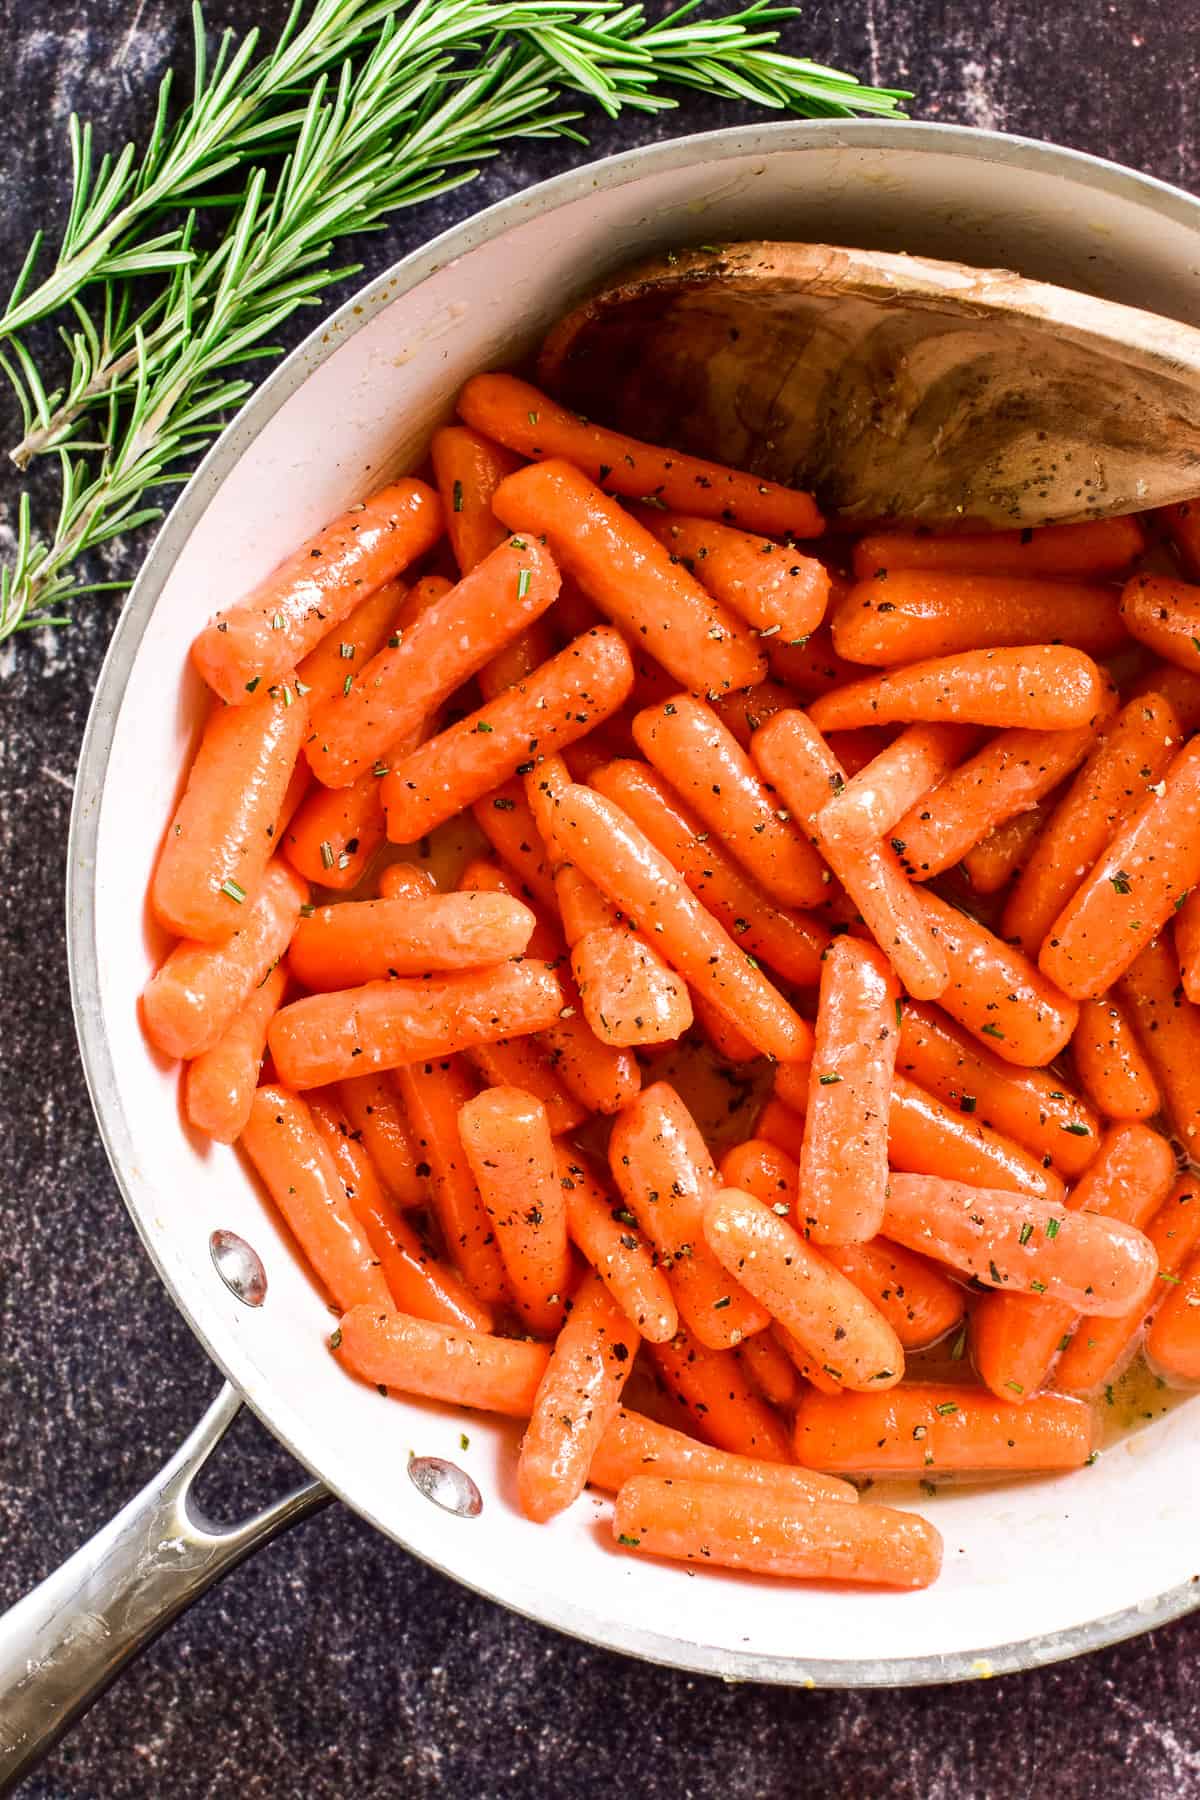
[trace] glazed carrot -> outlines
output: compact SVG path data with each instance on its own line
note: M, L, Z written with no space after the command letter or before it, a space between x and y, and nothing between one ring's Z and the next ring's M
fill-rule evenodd
M882 1219L888 1168L888 1116L901 1013L900 991L886 958L873 946L845 937L836 939L827 952L822 969L800 1173L806 1231L817 1243L862 1242L876 1236Z
M429 1195L425 1178L417 1172L420 1159L414 1144L412 1131L390 1077L383 1074L365 1074L340 1083L335 1091L342 1109L364 1146L387 1191L399 1207L423 1205Z
M860 772L886 749L903 727L861 727L853 730L831 733L826 741L848 780ZM979 728L962 727L957 729L967 734Z
M1044 645L964 651L950 656L927 659L851 683L812 702L809 710L812 723L821 731L895 722L953 720L997 728L1022 727L1038 730L1077 728L1089 724L1099 712L1112 683L1088 656L1072 648Z
M710 1154L696 1123L675 1089L668 1082L657 1082L643 1090L616 1118L608 1145L609 1167L627 1206L656 1249L683 1320L692 1337L709 1349L724 1349L769 1324L768 1316L726 1272L705 1242L705 1216L718 1191Z
M649 946L637 935L615 927L590 932L574 945L570 961L588 1023L602 1043L624 1047L675 1041L693 1024L693 1008L685 982L655 955Z
M890 1181L883 1232L903 1246L931 1256L1008 1293L1044 1293L1051 1299L1108 1316L1122 1313L1145 1294L1157 1273L1153 1253L1143 1233L1118 1221L1064 1209L1063 1204L996 1189L983 1189L931 1176L894 1173Z
M884 1393L830 1399L814 1392L802 1398L795 1424L796 1457L809 1466L851 1474L933 1474L955 1472L1031 1472L1082 1467L1093 1452L1093 1422L1090 1409L1079 1401L1045 1393L1016 1404L1000 1403L984 1390L963 1385L908 1383Z
M1064 1049L1077 1024L1078 1004L1054 985L1045 972L976 921L927 890L918 889L920 905L949 962L952 977L939 998L942 1008L974 1035L988 1040L988 1048L1005 1061L1031 1067L1045 1066Z
M142 1023L153 1045L168 1056L192 1059L214 1048L285 951L308 892L307 885L278 858L268 868L254 900L245 904L239 929L222 944L179 941L145 987L141 1000Z
M1200 889L1193 889L1174 917L1173 938L1180 969L1181 982L1188 999L1194 1003L1200 1002Z
M963 855L962 866L973 891L981 896L997 893L1011 881L1024 865L1047 824L1053 804L1052 800L1048 803L1040 803L997 826Z
M858 1492L852 1485L837 1478L773 1461L764 1461L718 1450L634 1411L619 1407L595 1452L589 1471L589 1484L614 1493L635 1476L653 1474L668 1479L688 1479L764 1489L794 1498L857 1504ZM743 1345L739 1355L763 1341L763 1333Z
M273 828L269 828L269 835L275 845L283 845L290 823L313 784L311 772L304 757L299 757L295 763L276 817Z
M358 986L370 981L442 970L475 969L524 954L535 922L530 909L514 898L477 893L431 894L426 898L350 901L319 907L299 921L289 952L295 977L313 992Z
M231 1144L239 1137L248 1120L265 1050L268 1024L279 1006L287 983L287 969L281 961L267 973L213 1047L190 1062L185 1074L184 1091L185 1112L191 1125L220 1142Z
M1085 1094L1100 1113L1115 1120L1148 1120L1162 1109L1162 1097L1149 1064L1140 1048L1130 1022L1122 1006L1109 995L1100 1000L1087 1000L1081 1004L1079 1022L1070 1044L1074 1066Z
M644 933L695 990L725 1013L762 1052L786 1061L806 1054L812 1038L808 1027L691 894L668 861L619 809L590 789L574 784L562 790L558 814L563 842L569 843L572 859L615 902L627 907Z
M788 1434L777 1414L756 1395L734 1351L706 1349L681 1330L671 1341L651 1344L649 1353L665 1384L681 1406L695 1434L719 1449L773 1463L790 1464L793 1460Z
M796 1367L768 1330L757 1333L746 1339L737 1348L736 1353L756 1389L768 1404L787 1411L794 1408L802 1388Z
M941 723L909 725L820 808L829 820L837 820L843 838L867 841L887 835L916 803L944 780L961 760L971 755L979 739L978 728Z
M831 586L824 564L768 539L714 520L644 507L636 509L636 516L657 539L702 582L709 592L763 636L780 636L786 644L806 637L822 622Z
M1193 1252L1167 1296L1150 1327L1146 1342L1146 1351L1151 1367L1180 1382L1192 1384L1200 1381L1200 1254Z
M279 682L331 631L347 618L370 592L392 579L435 544L443 529L442 509L434 491L422 482L406 478L354 506L299 547L238 603L217 613L192 644L192 659L204 679L228 704L243 705L250 684Z
M491 511L491 500L499 483L520 466L519 459L496 443L461 425L443 427L434 433L430 443L430 454L444 516L446 529L460 573L465 575L503 542L507 532Z
M244 706L230 707L214 702L182 796L164 838L151 882L150 903L159 922L178 936L220 943L243 925L246 902L257 894L273 849L276 823L306 729L305 705L291 700L292 690L287 685L258 695Z
M462 1053L488 1087L516 1087L540 1101L546 1111L552 1133L557 1135L575 1130L589 1117L589 1110L570 1093L554 1074L542 1038L525 1036L474 1046Z
M795 696L781 683L768 679L749 688L729 692L711 699L709 703L742 748L747 748L754 732L778 711L795 706Z
M239 1140L316 1275L337 1307L343 1310L361 1304L380 1309L391 1305L388 1289L372 1249L351 1208L333 1160L303 1100L280 1085L260 1087L253 1098L248 1122Z
M411 1394L519 1418L527 1418L550 1357L549 1346L532 1341L497 1338L484 1333L461 1330L383 1307L360 1305L345 1313L329 1342L343 1368L386 1393Z
M494 510L517 532L547 539L556 562L583 587L587 595L611 621L648 649L679 683L707 692L752 685L766 674L766 659L745 626L714 599L639 523L581 472L563 461L524 468L502 484L494 499Z
M765 962L785 978L801 985L815 985L819 978L822 953L829 941L827 932L809 916L776 906L678 801L668 784L650 767L629 759L609 763L592 776L592 785L623 812L678 871L697 898L746 952Z
M863 579L880 569L947 570L984 575L1043 576L1112 575L1128 567L1145 548L1145 534L1137 517L1129 516L1020 530L935 536L924 530L870 533L860 538L854 549L854 570Z
M755 1138L785 1153L792 1162L798 1163L802 1148L804 1131L804 1114L777 1097L771 1097L761 1109L754 1122ZM770 1197L754 1185L743 1168L736 1175L728 1174L722 1160L722 1171L730 1185L745 1186L765 1199ZM802 1105L807 1105L807 1072L802 1064L787 1066L794 1069L803 1090Z
M557 1020L564 1002L562 990L552 970L542 962L527 959L480 970L456 971L436 978L375 981L358 987L309 996L283 1008L274 1018L267 1039L280 1076L298 1088L318 1086L366 1072L450 1054L484 1042L545 1029Z
M633 1215L600 1184L589 1162L560 1142L555 1146L559 1181L566 1200L568 1235L606 1285L617 1303L648 1342L669 1342L678 1330L677 1307L666 1277L652 1253L650 1245L637 1229Z
M358 605L335 629L330 629L296 667L296 678L310 711L343 689L347 674L355 674L365 666L401 625L402 616L411 604L412 589L390 580Z
M1126 641L1114 588L1103 583L1021 578L999 573L945 573L923 568L884 568L857 582L839 602L829 619L836 651L852 662L888 666L1004 646L1066 644L1097 658L1111 655Z
M934 1528L915 1514L866 1503L851 1507L815 1500L799 1501L764 1488L745 1488L699 1481L638 1476L627 1482L617 1495L613 1518L615 1541L640 1553L791 1579L823 1579L905 1589L926 1588L936 1579L942 1564L942 1540Z
M462 1107L458 1120L459 1135L485 1207L492 1221L512 1292L525 1323L534 1333L552 1335L562 1322L571 1271L564 1196L559 1181L546 1109L531 1095L515 1088L493 1088L477 1095Z
M371 770L346 788L330 789L314 782L284 837L283 853L297 871L314 884L345 891L358 885L386 835L380 778Z
M472 816L495 851L519 878L523 891L519 897L533 899L553 917L557 918L558 904L551 862L525 796L522 780L507 781L472 807Z
M552 561L538 543L510 538L458 583L422 611L412 624L351 678L349 690L335 695L314 710L307 755L316 776L329 787L347 786L382 760L457 688L482 667L497 650L546 610L558 593L559 575Z
M536 620L517 637L501 648L479 672L478 685L485 700L492 700L528 677L555 654L556 642L547 622L555 610L551 608L549 613ZM587 630L599 629L604 621L598 621Z
M639 500L651 496L664 507L701 517L732 521L744 530L779 536L814 537L821 533L824 524L811 496L710 461L645 443L628 435L596 426L565 409L536 388L507 374L485 373L469 379L458 397L458 411L470 426L531 459L564 458L612 493Z
M517 1491L520 1508L528 1518L543 1523L568 1507L583 1490L593 1456L618 1409L620 1396L641 1342L637 1330L615 1304L596 1273L588 1273L577 1291L569 1317L559 1332L539 1387L518 1460Z
M1200 579L1200 507L1195 500L1160 508L1156 516L1166 527L1186 574L1195 579Z
M1078 1176L1091 1161L1098 1149L1100 1124L1095 1111L1048 1069L1016 1067L1002 1060L953 1023L940 1009L909 1000L904 1005L898 1070L961 1113L986 1123L1032 1154L1040 1166L1048 1158L1066 1177ZM979 1185L1007 1185L984 1180Z
M1157 694L1174 710L1180 727L1186 733L1200 728L1200 675L1173 664L1156 662L1130 683L1127 690L1130 698L1144 698L1151 694Z
M420 864L404 861L398 861L387 865L380 871L378 879L379 897L383 899L407 898L425 900L438 891L432 872Z
M642 710L633 721L633 735L643 754L711 830L719 834L723 845L776 901L792 908L820 904L827 884L822 862L799 828L761 780L749 757L709 705L684 693L677 693L664 703Z
M1200 742L1191 742L1170 762L1158 791L1149 794L1116 835L1053 924L1039 954L1039 968L1065 992L1078 999L1098 997L1133 964L1142 948L1167 922L1200 877L1200 833L1195 829L1200 801Z
M454 1272L434 1259L410 1225L388 1200L377 1173L351 1120L331 1090L308 1097L310 1116L333 1159L351 1208L382 1270L394 1306L414 1316L476 1331L489 1332L493 1329L492 1312L473 1296Z
M445 1247L474 1295L491 1306L499 1304L509 1297L505 1269L494 1231L468 1163L457 1126L461 1109L474 1095L474 1084L459 1060L446 1057L436 1062L415 1062L397 1071L395 1080L421 1160L430 1166L432 1199Z
M1034 957L1052 925L1117 830L1160 781L1180 741L1180 726L1172 705L1154 693L1138 701L1129 701L1093 749L1033 850L1005 908L1001 933Z
M808 702L847 682L859 680L864 672L861 666L843 659L834 649L830 629L826 622L810 635L806 644L797 645L783 644L778 637L768 641L768 659L771 676ZM831 588L831 606L835 605L843 589L835 584Z
M1167 1114L1189 1154L1194 1154L1200 1139L1200 1009L1188 1001L1179 982L1177 964L1167 937L1152 940L1117 985L1117 996L1130 1017L1138 1039L1165 1100Z
M1200 672L1200 587L1174 577L1155 574L1139 574L1132 577L1122 589L1120 606L1123 623L1130 634L1166 660L1194 673Z

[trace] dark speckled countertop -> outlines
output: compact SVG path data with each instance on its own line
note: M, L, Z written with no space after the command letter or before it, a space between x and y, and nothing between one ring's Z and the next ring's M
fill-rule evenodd
M966 1688L845 1695L730 1686L636 1664L555 1636L451 1585L341 1510L329 1509L237 1571L151 1648L23 1788L30 1797L345 1797L446 1795L454 1800L583 1800L587 1796L976 1800L1200 1796L1200 1620L1195 1618L1079 1662ZM115 612L97 602L66 632L28 636L0 648L0 1209L0 1606L11 1603L109 1516L180 1442L219 1383L141 1252L101 1150L78 1064L69 1011L61 900L70 791L88 701ZM919 90L918 115L1059 140L1192 188L1200 181L1200 11L1188 0L813 0L789 38L797 51ZM189 51L185 0L0 0L0 283L11 280L30 231L62 208L66 117L77 106L112 144L145 121L157 72ZM366 247L372 271L472 210L583 157L572 145L510 149L473 188L401 217ZM289 1482L294 1466L253 1421L241 1419L210 1500L231 1515ZM595 153L737 120L738 111L687 100L676 114L592 125ZM285 14L284 0L212 0L210 23L271 27Z

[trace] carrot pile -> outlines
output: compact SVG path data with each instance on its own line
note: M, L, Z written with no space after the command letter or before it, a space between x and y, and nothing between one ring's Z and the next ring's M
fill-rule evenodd
M900 531L830 538L808 494L585 423L515 376L472 378L431 447L431 478L399 481L339 517L200 633L192 649L212 707L150 884L152 912L177 941L141 999L150 1044L185 1063L184 1112L194 1131L243 1149L340 1319L329 1343L348 1373L388 1394L423 1396L526 1420L515 1491L529 1519L551 1520L591 1485L614 1495L613 1536L622 1550L788 1576L921 1588L939 1572L939 1534L916 1514L863 1502L847 1477L1070 1471L1096 1454L1090 1400L1141 1347L1167 1381L1200 1382L1200 1198L1171 1144L1200 1148L1200 708L1200 566L1188 508L1146 525L1134 518L980 535ZM680 1060L698 1044L727 1101L718 1139Z

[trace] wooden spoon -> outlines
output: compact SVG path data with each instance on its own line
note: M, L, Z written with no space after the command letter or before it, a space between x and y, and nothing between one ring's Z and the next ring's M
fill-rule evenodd
M680 252L630 270L577 307L550 332L540 359L540 380L562 400L602 423L813 491L826 511L856 525L895 518L1012 528L1143 510L1200 494L1200 329L1001 270L985 270L923 258L820 245L754 242Z

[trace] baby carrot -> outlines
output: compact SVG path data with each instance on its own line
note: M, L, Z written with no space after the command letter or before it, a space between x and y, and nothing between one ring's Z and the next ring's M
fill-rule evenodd
M880 570L952 571L995 576L1084 576L1116 574L1128 567L1145 548L1144 530L1136 516L1129 516L1020 530L935 536L924 530L869 533L860 538L854 549L854 572L862 579Z
M347 673L356 673L368 663L400 626L404 615L412 604L412 590L392 580L358 603L354 610L334 629L329 630L297 666L295 672L301 696L307 700L310 713L319 705L343 689Z
M315 775L328 787L344 787L385 760L390 752L502 646L547 609L558 592L559 574L546 552L535 541L509 538L459 583L427 606L405 630L349 679L349 686L315 709L306 751Z
M443 511L446 529L460 573L465 575L503 542L507 532L491 511L491 500L499 483L520 466L519 459L499 445L462 425L451 425L434 432L430 445L430 455Z
M938 572L932 569L883 568L858 581L838 603L831 616L832 639L839 654L853 662L889 666L994 647L1064 643L1097 658L1111 655L1126 641L1114 588L1100 583L1021 578L998 573Z
M1142 948L1167 922L1200 877L1200 833L1195 828L1200 805L1200 742L1190 742L1169 765L1158 790L1149 794L1116 835L1053 924L1039 954L1039 968L1065 992L1078 999L1098 997L1133 964Z
M184 1094L185 1111L191 1125L220 1142L232 1144L247 1124L265 1050L268 1024L279 1006L287 983L287 968L279 962L267 973L213 1047L190 1062L185 1073Z
M974 893L985 896L997 893L1009 883L1026 863L1033 848L1046 826L1052 807L1052 802L1040 803L995 827L983 838L963 854L962 867Z
M378 1306L360 1305L345 1313L329 1342L343 1368L386 1393L412 1394L518 1418L528 1418L551 1352L547 1345L527 1340L502 1339L480 1332L462 1330Z
M746 1338L737 1348L736 1353L755 1387L768 1404L786 1411L794 1409L802 1385L796 1367L768 1329Z
M1089 725L1101 711L1112 682L1085 653L1068 647L1045 645L975 650L924 660L846 685L813 701L808 710L813 724L822 731L888 723L951 720L999 728L1024 727L1037 730L1068 729Z
M1186 574L1195 579L1200 579L1200 505L1195 501L1185 502L1161 508L1155 517L1166 527Z
M303 1100L280 1085L256 1089L248 1122L239 1140L316 1275L337 1307L344 1310L360 1304L385 1309L391 1304L387 1285L370 1245L351 1208L333 1160Z
M224 943L216 944L179 941L145 987L141 1000L142 1020L149 1040L165 1055L190 1059L214 1048L285 951L308 892L307 885L278 858L268 867L255 899L244 906L240 926Z
M1122 621L1130 634L1166 660L1194 673L1200 671L1200 586L1185 582L1176 577L1153 574L1139 574L1132 577L1122 589L1120 605Z
M529 907L505 896L478 893L431 894L425 899L398 898L342 902L317 908L298 923L289 952L294 974L310 990L321 991L358 986L365 982L442 970L473 969L523 955L535 922Z
M385 899L407 898L425 900L438 891L436 883L430 870L417 863L402 861L387 864L379 873L378 880L379 897Z
M1141 1232L1123 1223L1089 1213L1068 1211L1058 1202L926 1176L895 1173L891 1178L883 1228L886 1236L1006 1292L1038 1294L1110 1317L1129 1309L1149 1288L1157 1271L1152 1249Z
M394 763L382 786L388 834L392 842L413 843L517 773L524 774L544 756L573 741L616 710L631 691L633 671L629 653L620 634L604 626L575 641L525 679Z
M726 1016L700 995L692 995L694 1019L713 1054L720 1060L731 1063L742 1063L757 1060L760 1054L754 1043Z
M583 420L529 384L507 374L487 373L470 378L458 397L458 411L469 425L531 459L560 458L576 465L612 493L635 499L649 498L674 511L733 522L744 530L775 536L814 537L823 530L823 521L810 495L713 462L649 444Z
M1146 1351L1151 1366L1177 1381L1190 1384L1200 1382L1200 1254L1193 1252L1167 1296L1150 1327L1146 1342Z
M163 841L151 883L150 904L160 924L182 937L214 943L228 938L243 922L245 902L257 893L273 849L276 823L306 729L306 710L286 684L256 696L244 706L230 707L214 701L182 796Z
M794 1162L798 1164L803 1142L804 1126L804 1111L795 1109L776 1096L767 1101L758 1114L754 1126L756 1138L775 1148L782 1150ZM729 1185L747 1186L761 1198L769 1197L750 1181L744 1170L735 1175L726 1173L723 1159L722 1172ZM802 1106L807 1106L807 1072L803 1064L785 1065L793 1069L803 1089Z
M936 1579L942 1564L942 1540L934 1528L915 1514L865 1503L852 1507L815 1500L799 1501L771 1490L641 1475L629 1481L618 1493L612 1520L616 1542L644 1554L786 1578L829 1580L905 1589L926 1588Z
M1081 1004L1079 1021L1071 1043L1072 1060L1083 1091L1098 1111L1115 1120L1147 1120L1162 1109L1162 1097L1149 1064L1142 1052L1124 1009L1110 994L1099 1000L1087 1000Z
M685 982L666 965L638 935L623 929L610 927L588 933L574 944L570 961L587 1019L596 1036L607 1044L626 1047L673 1041L687 1031L693 1022L693 1008Z
M280 1077L299 1088L318 1086L367 1072L450 1054L480 1043L542 1030L556 1022L564 1002L562 990L552 970L542 962L527 960L502 963L486 969L457 971L434 978L408 978L370 982L358 987L309 996L284 1007L274 1018L267 1038Z
M1126 690L1130 699L1136 698L1143 699L1155 693L1174 710L1180 727L1186 733L1200 728L1200 675L1170 663L1155 662L1131 682Z
M467 1101L458 1115L459 1134L484 1205L491 1219L516 1303L528 1328L538 1334L553 1335L562 1321L571 1271L565 1207L546 1110L536 1098L515 1088L492 1088Z
M387 1191L398 1207L418 1206L425 1202L429 1193L425 1180L418 1172L420 1158L414 1145L412 1132L391 1079L386 1074L365 1074L340 1083L336 1091L341 1107L364 1146Z
M511 780L472 806L472 816L499 857L519 878L523 892L520 897L536 900L553 918L557 918L558 902L550 856L538 830L520 780Z
M641 642L682 685L706 692L749 686L766 674L766 659L745 626L714 599L640 524L581 472L563 461L524 468L502 484L494 499L494 510L517 532L547 539L556 562L583 587L589 599L633 640Z
M568 1231L572 1241L604 1282L617 1303L648 1342L668 1342L678 1331L678 1312L669 1284L632 1214L600 1184L589 1162L559 1142L555 1147L559 1182L565 1197Z
M838 762L847 780L860 772L883 752L904 728L883 726L885 727L862 727L851 730L831 733L825 741ZM973 741L980 728L966 726L943 728L934 726L932 730L947 729ZM925 729L918 726L909 729Z
M227 703L241 706L257 684L279 682L330 632L346 619L369 593L395 577L436 543L443 530L442 510L435 492L421 481L405 479L357 504L299 547L238 603L217 613L192 644L192 659L204 678Z
M734 1351L705 1348L681 1330L671 1341L651 1344L650 1355L663 1381L685 1412L694 1433L721 1450L774 1463L790 1464L793 1460L788 1434L775 1411L758 1397Z
M943 723L911 725L903 730L823 805L820 812L839 822L841 837L867 841L887 835L916 803L944 780L962 759L971 755L980 737L976 728Z
M542 1038L524 1036L471 1047L462 1054L488 1087L516 1087L541 1102L545 1109L552 1133L557 1135L575 1130L590 1116L589 1110L571 1094L555 1075Z
M1160 781L1181 740L1179 723L1172 706L1155 693L1127 703L1106 733L1096 741L1083 766L1030 855L1004 910L1001 934L1035 957L1051 926L1106 847L1114 833Z
M786 644L804 638L821 623L830 591L829 575L822 563L789 547L712 520L648 508L639 508L636 515L658 540L702 582L709 592L763 636L779 636Z
M1182 985L1187 998L1194 1003L1200 1003L1200 889L1193 889L1175 916L1173 930L1174 945L1179 964Z
M850 1483L805 1469L721 1451L629 1409L619 1407L594 1453L588 1477L589 1484L614 1493L635 1476L656 1475L665 1479L706 1481L764 1489L797 1499L857 1504L858 1492ZM741 1348L762 1342L762 1333Z
M709 1150L695 1122L676 1090L668 1082L656 1082L638 1095L615 1119L608 1146L609 1168L629 1210L655 1246L683 1320L691 1335L707 1348L723 1349L769 1324L768 1316L726 1272L705 1241L705 1215L718 1190Z
M520 1451L517 1474L517 1493L521 1509L527 1517L542 1523L564 1510L583 1492L592 1458L618 1409L621 1393L639 1348L639 1333L616 1305L595 1273L587 1274L577 1291L569 1316L559 1332L539 1387Z
M805 1138L800 1163L800 1188L806 1232L818 1243L858 1242L872 1239L880 1229L888 1170L888 1115L901 1015L900 991L886 958L873 946L842 936L827 951L822 970L807 1105Z
M347 787L333 790L314 782L284 836L283 852L292 866L309 881L337 891L357 887L387 833L380 778L371 770Z
M1200 1142L1200 1009L1187 1000L1178 978L1178 968L1169 940L1163 935L1149 942L1118 984L1116 993L1131 1019L1140 1044L1165 1100L1168 1117L1191 1156Z
M920 905L951 966L950 982L938 998L943 1009L975 1036L989 1039L988 1047L1004 1061L1036 1068L1050 1063L1065 1048L1077 1023L1078 1007L1044 972L982 925L926 889L918 889Z
M1093 1452L1092 1412L1082 1402L1046 1393L1015 1404L1001 1403L983 1389L958 1385L913 1383L881 1393L830 1398L814 1392L801 1400L795 1423L795 1455L807 1466L850 1474L934 1475L951 1472L1033 1472L1082 1467Z
M834 648L829 625L825 622L810 635L806 643L798 645L784 644L779 637L768 640L768 658L771 676L807 703L841 685L861 678L864 672L862 667L841 657ZM835 605L844 590L844 584L831 582L831 605Z
M479 672L477 679L480 690L485 700L493 700L528 677L555 654L556 641L548 622L557 609L557 601L554 608L528 626L519 635L501 648ZM603 622L599 620L587 627L588 631L599 629Z
M746 754L709 705L683 692L638 713L633 722L633 736L643 753L770 896L787 907L819 905L825 894L826 880L821 860L789 814L778 806Z
M474 1295L489 1305L498 1305L509 1298L505 1270L495 1234L467 1160L457 1124L462 1107L474 1096L474 1084L458 1060L417 1061L397 1071L395 1080L418 1151L430 1170L434 1208L446 1249Z

